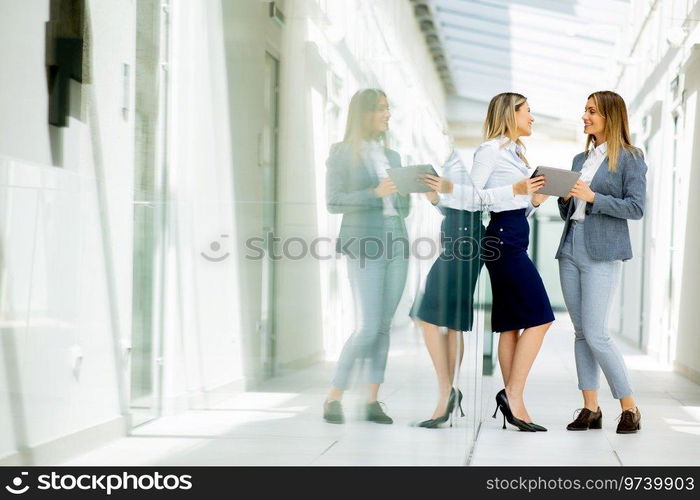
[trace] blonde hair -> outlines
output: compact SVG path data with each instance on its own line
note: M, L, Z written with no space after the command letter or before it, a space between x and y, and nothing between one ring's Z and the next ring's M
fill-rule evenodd
M639 154L640 150L632 145L629 129L627 109L623 98L615 92L609 91L599 91L591 94L587 99L593 99L598 113L605 119L604 130L607 145L608 169L611 172L616 172L619 155L622 150L626 150L634 154ZM588 155L591 144L595 144L595 135L589 134L587 138L585 154Z
M485 121L483 125L483 134L484 142L501 136L512 136L516 134L517 130L517 124L516 113L527 100L526 96L517 93L507 92L496 95L492 98L489 104ZM514 142L525 150L524 145L519 138ZM530 167L524 155L519 154L520 158ZM504 143L503 147L508 143Z
M370 139L380 140L384 145L384 147L388 147L386 133L382 132L377 134L373 134L370 128L370 114L376 111L377 105L381 97L387 98L385 92L379 89L369 88L357 91L352 97L350 103L343 142L352 145L356 158L359 157L360 145L362 141Z

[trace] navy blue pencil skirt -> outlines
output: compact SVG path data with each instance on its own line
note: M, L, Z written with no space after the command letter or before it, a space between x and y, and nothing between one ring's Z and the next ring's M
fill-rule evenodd
M482 249L482 257L489 273L492 287L493 301L491 319L492 331L497 332L525 329L554 321L554 315L542 279L527 253L529 241L529 224L525 215L525 209L500 212L491 212L491 219L486 231Z
M468 331L472 330L474 314L473 300L476 283L483 263L480 257L480 242L485 229L481 221L482 213L445 208L445 215L441 227L441 239L442 251L428 273L424 293L413 305L410 316L438 326L442 326L459 331Z

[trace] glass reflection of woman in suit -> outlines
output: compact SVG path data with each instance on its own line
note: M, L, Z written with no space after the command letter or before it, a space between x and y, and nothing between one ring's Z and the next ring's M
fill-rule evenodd
M345 343L336 367L331 389L324 404L324 419L330 423L344 423L341 400L356 362L360 361L369 383L369 395L365 410L366 420L389 425L394 421L385 413L377 398L380 385L383 381L389 347L389 334L392 320L406 283L408 260L408 237L404 221L409 212L409 197L400 195L385 171L389 168L402 166L399 153L386 147L386 136L390 114L386 93L376 89L365 89L358 92L351 98L344 140L332 146L327 163L326 189L328 211L343 214L340 231L336 247L337 251L346 254L348 274L355 306L356 329ZM402 244L383 246L380 242L385 242L390 238Z
M434 365L438 383L438 401L431 418L418 423L419 427L434 428L447 421L453 410L461 401L461 391L453 387L456 367L461 363L463 352L462 332L471 330L473 321L473 296L482 263L480 256L480 242L485 230L481 222L481 206L515 199L515 195L526 195L535 191L543 185L542 177L531 179L526 177L512 184L490 189L474 189L464 165L454 150L443 167L443 177L426 176L425 181L433 190L425 195L445 216L441 225L442 252L429 271L423 295L412 310L411 316L420 320L425 342ZM481 155L474 155L474 166L484 160ZM440 327L447 327L447 336L440 333Z

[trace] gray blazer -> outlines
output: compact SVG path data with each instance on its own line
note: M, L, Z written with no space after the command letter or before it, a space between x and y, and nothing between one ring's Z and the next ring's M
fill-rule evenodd
M593 260L601 261L628 260L632 258L632 252L627 219L637 220L642 218L644 210L646 187L646 176L647 166L640 150L633 152L622 149L618 158L617 171L613 173L608 171L608 158L605 159L591 181L590 187L596 193L594 203L587 203L585 211L584 238L586 249ZM565 202L559 197L558 202L560 214L565 223L559 246L555 258L560 259L565 237L569 229L575 206L572 198ZM580 171L586 158L585 152L574 156L572 171Z
M375 238L384 241L385 237L383 209L384 207L382 199L375 196L371 190L380 183L373 166L365 164L349 143L337 143L332 146L327 162L326 183L327 207L330 213L343 215L339 234L336 244L336 252L341 253L348 253L359 256L364 255L365 243ZM410 197L397 194L390 197L400 217L405 218L410 212ZM385 154L392 167L402 167L400 156L395 150L385 149Z

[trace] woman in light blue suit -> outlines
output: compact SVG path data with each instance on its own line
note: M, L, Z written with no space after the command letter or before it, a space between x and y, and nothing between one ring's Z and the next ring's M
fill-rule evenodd
M338 361L330 392L324 404L324 418L327 422L339 424L344 422L341 400L356 364L362 364L364 378L369 384L369 393L364 418L375 423L390 424L394 421L384 411L377 398L380 385L383 381L388 356L390 327L405 286L408 266L408 237L404 220L409 212L409 197L400 195L386 172L389 168L402 167L399 153L386 147L386 136L390 115L386 93L377 89L363 89L351 98L344 141L332 146L327 163L326 183L328 211L343 215L336 250L346 256L348 273L355 307L356 330L345 343Z
M582 392L584 405L576 419L566 427L572 431L602 428L602 413L598 405L599 374L602 368L614 398L620 401L622 411L617 433L633 433L639 431L641 415L633 398L630 378L623 359L615 343L608 334L606 326L611 300L614 295L623 260L633 258L627 220L642 219L644 209L647 167L642 152L631 144L626 107L623 99L615 92L601 91L589 95L583 117L584 131L588 135L586 151L574 157L572 170L582 172L581 176L569 195L558 200L561 217L566 221L556 257L559 261L560 279L565 302L575 329L575 356L579 388Z

